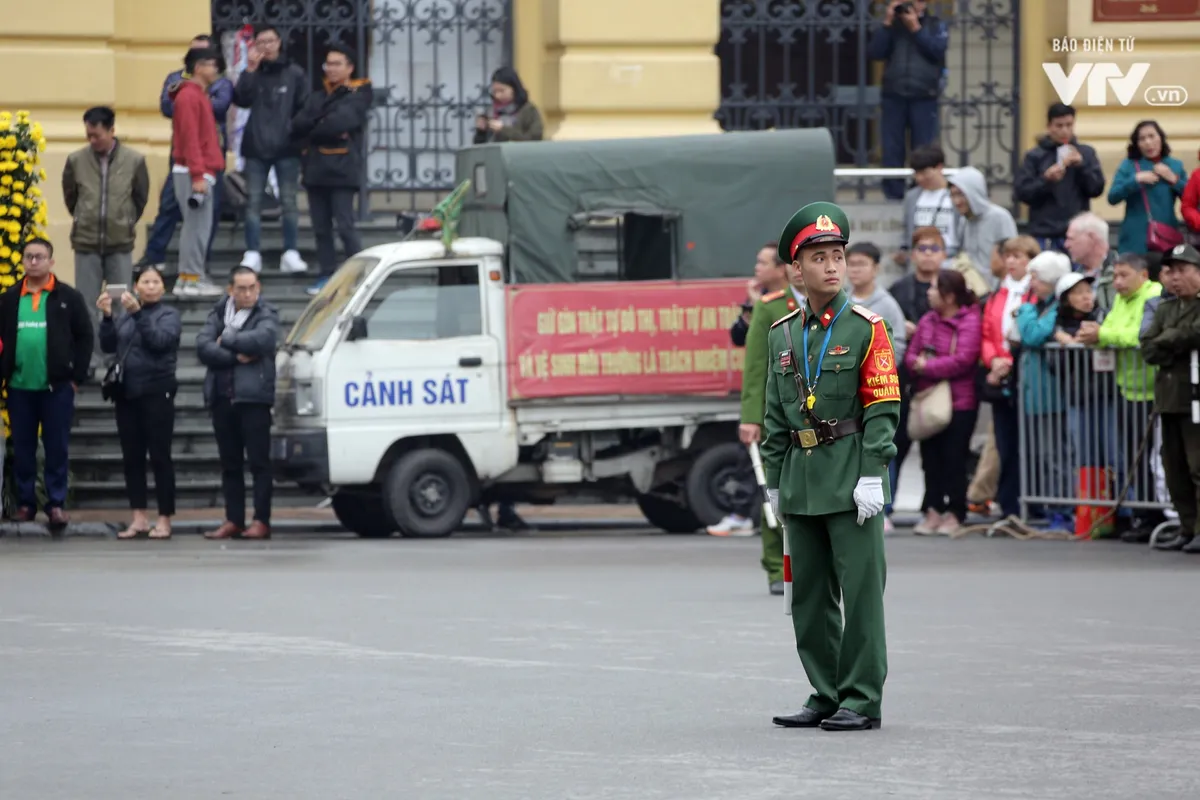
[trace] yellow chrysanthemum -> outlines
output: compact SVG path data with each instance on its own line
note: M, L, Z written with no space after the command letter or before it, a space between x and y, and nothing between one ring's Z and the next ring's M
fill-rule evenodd
M47 180L47 175L44 169L39 169L37 174L40 181L44 181ZM26 164L26 172L32 172L30 165Z
M15 181L12 187L13 191L23 191L26 189L26 185L24 181Z
M24 203L25 199L24 195L19 192L14 192L11 199L13 203L22 204Z

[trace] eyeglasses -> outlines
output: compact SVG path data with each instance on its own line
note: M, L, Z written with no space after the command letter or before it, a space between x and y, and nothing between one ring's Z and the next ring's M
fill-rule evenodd
M31 264L36 264L50 261L49 255L27 255L23 257L24 262Z
M918 245L916 248L917 252L924 253L935 253L942 252L943 248L938 245Z

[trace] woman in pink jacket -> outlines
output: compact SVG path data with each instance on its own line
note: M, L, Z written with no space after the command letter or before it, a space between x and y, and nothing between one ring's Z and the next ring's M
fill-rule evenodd
M905 356L906 365L915 377L915 391L919 392L947 380L951 391L953 413L949 427L919 444L925 479L925 493L922 507L925 517L914 529L914 533L950 535L958 530L967 513L966 495L968 482L967 465L970 441L975 426L978 410L975 381L981 352L981 315L977 298L967 287L962 274L953 270L941 270L928 291L930 310L919 321Z

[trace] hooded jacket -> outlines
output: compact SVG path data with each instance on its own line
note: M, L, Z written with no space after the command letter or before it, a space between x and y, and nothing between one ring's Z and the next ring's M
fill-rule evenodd
M169 92L174 106L172 144L173 165L186 167L193 181L200 179L206 174L215 175L225 169L225 159L219 142L216 124L207 93L194 80L180 80Z
M1002 240L1016 236L1019 231L1009 211L989 200L986 181L982 173L974 167L964 167L948 178L950 184L959 188L966 197L971 213L966 219L963 229L963 239L960 245L960 252L969 256L975 267L990 285L995 283L990 267L993 251Z
M356 189L363 183L363 139L366 122L373 99L372 85L366 80L352 80L333 89L326 81L323 91L310 94L304 107L292 122L292 138L305 142L302 157L304 186L309 187L344 188Z
M249 110L250 114L245 126L241 143L242 157L265 160L300 156L300 146L291 138L292 120L303 108L309 92L308 79L303 69L281 57L277 60L261 62L256 72L242 72L234 91L233 101L237 106Z
M1049 136L1043 136L1032 150L1027 152L1014 180L1013 196L1016 201L1027 204L1029 208L1028 233L1034 237L1064 238L1071 219L1076 215L1090 210L1090 200L1104 193L1105 181L1103 171L1094 149L1072 138L1070 144L1076 148L1083 160L1081 164L1069 167L1060 181L1052 182L1044 178L1044 173L1057 162L1058 143Z
M234 87L229 79L222 76L209 87L207 92L211 103L213 115L217 126L220 144L223 151L227 146L226 115L232 103ZM174 104L170 91L180 82L187 79L183 70L176 70L168 75L163 85L160 100L160 111L165 118L172 119L174 114Z

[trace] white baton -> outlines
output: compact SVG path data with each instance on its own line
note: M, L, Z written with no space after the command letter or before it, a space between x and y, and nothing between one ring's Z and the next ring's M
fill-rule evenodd
M768 496L764 472L759 448L757 443L751 443L748 448L757 483L762 491L764 500L763 505L763 515L768 527L779 531L783 544L784 599L785 605L785 615L791 615L792 597L792 585L790 553L786 531L776 517Z

